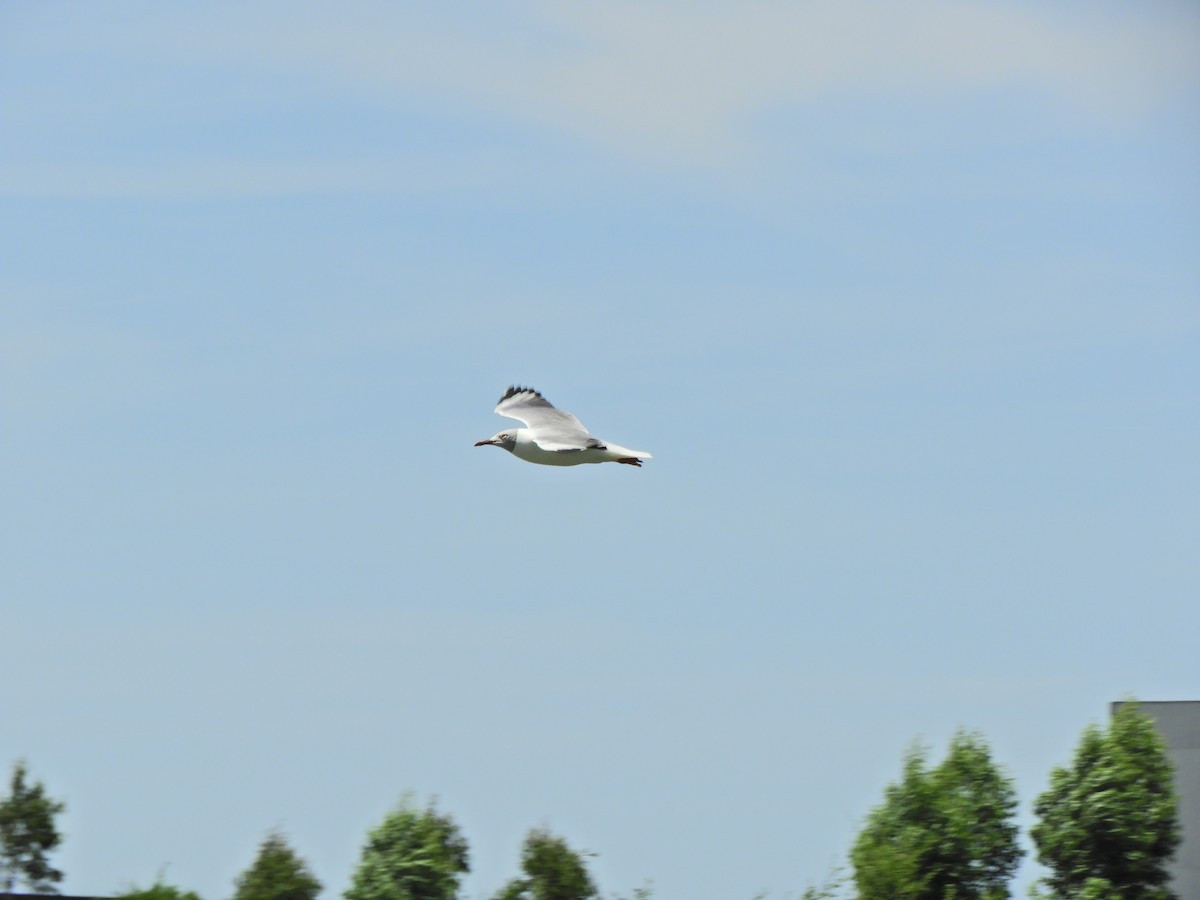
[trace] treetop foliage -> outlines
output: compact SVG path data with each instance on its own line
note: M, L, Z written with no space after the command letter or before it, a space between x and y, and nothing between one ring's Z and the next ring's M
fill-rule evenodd
M1104 732L1093 723L1085 729L1071 765L1052 770L1050 788L1035 800L1034 810L1039 820L1030 831L1040 860L1051 872L1044 880L1054 898L1083 897L1123 900L1156 900L1173 896L1165 886L1170 876L1166 867L1180 840L1173 768L1153 721L1132 702L1120 704Z
M418 808L410 795L406 795L396 809L375 829L370 832L350 889L345 892L345 900L450 900L455 897L462 875L469 871L468 845L457 825L449 815L439 812L432 803L424 809Z
M829 900L853 896L855 900L1002 900L1022 855L1014 820L1017 802L1011 779L992 759L988 745L980 734L961 730L952 737L943 760L933 765L927 749L915 743L905 752L899 780L886 786L882 802L868 813L849 853L849 874L836 869L823 884L807 888L800 900ZM1084 730L1070 764L1051 771L1049 788L1036 799L1031 837L1049 874L1029 892L1036 900L1172 900L1167 866L1181 840L1173 767L1153 719L1131 701L1118 706L1105 729L1091 723ZM344 900L454 900L469 866L468 844L455 820L431 802L422 807L408 793L368 835ZM0 893L11 893L20 882L35 892L52 893L63 874L49 865L47 855L62 841L54 821L65 805L47 796L42 783L30 783L24 762L15 765L6 795L0 794ZM576 850L544 826L528 831L521 850L521 873L493 896L492 900L601 900L586 862L588 852ZM317 900L323 886L279 832L269 832L263 840L253 863L235 879L233 900ZM113 900L201 900L196 894L165 883L161 875L149 888L130 887ZM650 885L634 890L631 900L651 900Z
M236 890L233 900L315 900L322 890L322 885L313 875L305 863L288 844L281 834L272 831L264 840L252 865L235 880Z
M582 859L585 854L571 849L564 839L554 835L547 828L534 828L527 835L522 850L522 867L525 877L512 880L497 896L494 900L592 900L601 896Z
M62 837L55 825L55 817L65 809L64 803L49 798L41 781L28 785L26 764L18 760L11 775L8 795L0 801L0 885L5 893L11 893L18 882L24 882L31 891L45 893L57 893L56 885L63 877L62 872L50 865L47 854L60 844Z
M112 900L202 900L195 892L184 891L179 888L165 883L160 876L153 885L147 888L132 886L125 891L117 895Z
M1010 779L992 762L987 745L980 736L960 730L951 741L947 755L940 765L929 767L926 750L916 745L907 752L901 782L887 786L883 803L872 810L850 853L854 882L862 900L942 900L990 900L1008 896L1007 885L1023 853L1017 843L1018 830L1013 820L1017 803Z

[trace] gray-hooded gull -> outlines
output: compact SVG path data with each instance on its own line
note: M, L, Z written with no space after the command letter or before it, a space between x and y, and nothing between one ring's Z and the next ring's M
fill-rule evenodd
M543 465L568 466L591 463L614 462L640 467L643 459L653 458L650 453L628 449L594 437L574 415L556 408L537 391L527 387L509 386L494 410L499 415L522 422L529 427L505 429L488 439L476 442L475 446L493 445L503 448L522 460Z

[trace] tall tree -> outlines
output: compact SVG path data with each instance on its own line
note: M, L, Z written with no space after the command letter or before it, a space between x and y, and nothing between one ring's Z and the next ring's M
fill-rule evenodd
M418 809L410 796L406 796L396 810L389 814L378 827L370 832L350 889L344 893L346 900L449 900L456 896L461 876L469 871L468 846L457 825L449 815L437 811L432 803L425 809Z
M65 809L65 804L48 797L41 782L28 785L25 762L20 761L15 765L10 781L8 796L0 800L0 883L5 893L10 893L19 882L23 882L32 892L57 893L56 885L64 875L49 864L48 855L63 840L55 824L55 817Z
M525 877L512 880L497 896L494 900L593 900L600 895L584 863L583 853L571 849L564 839L554 835L545 828L534 828L528 834L523 845L522 866Z
M281 834L274 832L265 837L253 864L235 880L236 890L233 900L314 900L321 893L322 885L313 875L305 863L288 844Z
M918 746L907 751L901 782L887 786L884 802L870 813L851 851L853 879L862 900L991 900L1010 896L1007 887L1022 854L1017 842L1017 829L1013 821L1017 803L1010 779L992 762L987 745L980 736L961 731L952 738L946 758L932 769L927 765L926 752Z
M1134 701L1118 706L1105 732L1093 724L1085 729L1071 765L1052 770L1050 788L1035 800L1034 811L1039 820L1030 831L1040 860L1052 873L1044 880L1054 898L1090 897L1120 900L1157 900L1174 896L1166 886L1169 874L1166 867L1180 840L1177 806L1172 765L1152 719L1140 711Z

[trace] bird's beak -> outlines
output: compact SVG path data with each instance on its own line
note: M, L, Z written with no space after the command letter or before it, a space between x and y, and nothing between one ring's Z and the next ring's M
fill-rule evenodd
M487 445L493 445L494 441L490 439L485 439L487 440L480 440L473 445L477 447Z

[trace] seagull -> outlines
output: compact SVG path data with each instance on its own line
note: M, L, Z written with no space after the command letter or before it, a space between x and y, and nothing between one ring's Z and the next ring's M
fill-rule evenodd
M615 462L640 467L643 459L653 458L650 453L628 449L593 437L574 415L556 408L537 391L528 387L509 386L494 410L499 415L522 422L529 427L505 429L488 439L476 442L475 447L488 445L501 447L522 460L543 465L568 466L590 463Z

